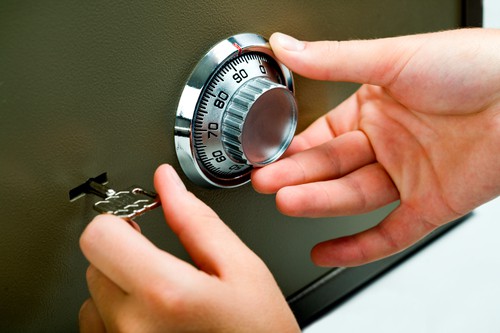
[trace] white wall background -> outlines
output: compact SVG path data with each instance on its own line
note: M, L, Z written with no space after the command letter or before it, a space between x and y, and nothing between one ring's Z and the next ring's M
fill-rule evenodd
M483 23L484 27L491 28L500 28L500 1L498 0L483 0L484 13L483 11L484 18Z

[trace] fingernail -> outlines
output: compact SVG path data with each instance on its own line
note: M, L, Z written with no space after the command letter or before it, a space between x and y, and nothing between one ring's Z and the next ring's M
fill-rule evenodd
M172 166L168 165L168 172L171 179L174 183L176 185L181 189L186 190L186 188L184 184L178 175L175 170Z
M281 33L276 33L275 36L275 41L283 48L289 51L300 51L304 50L305 46L305 43L285 34Z

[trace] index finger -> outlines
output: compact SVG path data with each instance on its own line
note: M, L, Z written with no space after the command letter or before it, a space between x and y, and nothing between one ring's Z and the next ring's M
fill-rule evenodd
M162 200L162 204L167 222L170 227L177 236L195 263L201 270L219 277L229 276L231 272L239 272L238 276L249 267L254 267L248 264L255 256L218 216L214 211L194 195L186 189L175 171L170 165L161 165L155 173L155 186Z
M256 191L263 193L274 193L283 187L337 178L347 174L363 166L371 163L375 161L375 155L368 139L362 131L353 131L344 134L323 144L298 153L257 170L252 173L252 183Z
M112 215L98 215L85 229L80 239L80 246L85 257L100 271L127 293L151 284L158 280L175 283L184 279L187 274L197 271L193 266L159 249L122 219ZM144 283L146 279L148 283Z

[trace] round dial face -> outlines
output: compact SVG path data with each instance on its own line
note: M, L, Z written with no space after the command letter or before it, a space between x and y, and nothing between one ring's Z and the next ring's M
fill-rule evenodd
M212 172L213 176L222 179L243 177L252 169L251 165L232 159L221 139L222 135L221 131L222 127L223 116L232 95L247 81L253 78L264 76L275 83L282 83L283 79L270 57L260 53L247 53L230 61L222 67L210 81L203 94L195 114L193 130L194 146L196 157L204 167Z
M296 126L296 105L293 96L293 82L290 71L276 61L266 41L260 36L252 34L244 34L234 36L217 44L199 63L185 87L178 106L175 131L176 149L180 163L187 176L196 183L203 186L234 187L249 182L250 173L255 163L245 155L245 150L251 157L267 148L254 147L269 138L280 143L276 144L271 158L257 165L264 165L279 157L289 144ZM277 135L270 134L260 135L258 128L270 127L266 132L273 132L273 128L266 124L274 120L265 118L264 111L272 118L286 119L281 120L285 133ZM279 99L273 96L280 96L283 101L280 107L288 110L281 112L264 110L265 106L254 107L253 105L270 104L269 101ZM248 137L246 147L242 143L244 137ZM257 126L258 120L263 125Z

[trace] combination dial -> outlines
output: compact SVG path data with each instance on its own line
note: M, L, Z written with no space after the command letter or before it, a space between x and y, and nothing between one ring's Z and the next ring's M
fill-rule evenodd
M186 85L180 99L175 124L175 138L176 150L181 166L188 177L196 183L203 186L230 187L241 185L249 181L252 168L266 165L275 161L281 156L290 144L296 128L298 111L293 92L293 79L290 71L276 60L267 42L263 37L253 34L241 34L229 38L215 45L197 65Z

